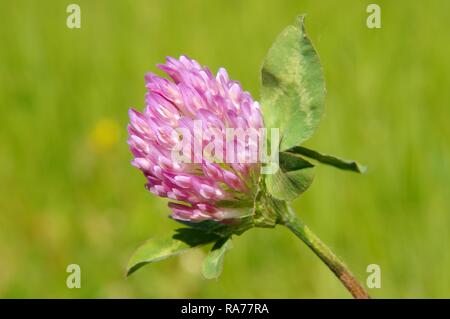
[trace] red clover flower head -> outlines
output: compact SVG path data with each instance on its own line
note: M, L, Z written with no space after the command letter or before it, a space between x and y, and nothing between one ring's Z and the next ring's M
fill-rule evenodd
M168 57L166 63L157 66L169 75L172 81L149 72L145 77L147 92L145 96L146 109L141 113L133 109L129 110L130 122L128 129L129 135L128 142L134 157L132 164L143 172L148 182L145 187L156 195L174 200L169 203L173 218L186 221L214 220L219 221L239 217L244 214L244 210L223 204L243 201L252 201L255 195L261 167L258 157L262 136L263 120L259 105L248 92L244 91L239 82L230 79L225 69L220 68L215 77L208 68L201 65L196 61L182 55L179 59Z

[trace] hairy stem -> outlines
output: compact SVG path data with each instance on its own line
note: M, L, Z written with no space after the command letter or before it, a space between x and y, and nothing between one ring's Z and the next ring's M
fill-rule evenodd
M309 247L329 268L338 278L355 299L370 299L369 295L342 261L301 221L293 211L289 207L289 214L282 219L281 223L287 227Z

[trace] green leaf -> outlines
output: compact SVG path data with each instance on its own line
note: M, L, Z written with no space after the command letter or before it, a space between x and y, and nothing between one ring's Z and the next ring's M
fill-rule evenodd
M183 242L187 244L192 247L216 241L222 237L215 233L202 231L204 230L189 228L181 228L176 230L176 234L174 234L172 238Z
M199 222L185 221L175 220L184 225L189 227L188 230L184 230L187 228L183 228L177 231L183 230L182 232L189 234L190 230L189 229L193 229L196 231L201 231L211 235L224 238L229 236L233 234L239 235L252 226L253 218L252 214L253 207L247 211L249 212L243 211L245 215L230 220L226 223L219 222L215 221L203 221Z
M222 271L223 267L223 263L224 255L226 251L232 248L231 239L225 238L218 241L214 246L205 259L202 266L202 270L203 276L207 279L215 279L219 277Z
M300 146L296 146L286 151L289 153L299 154L312 159L316 160L321 163L333 166L340 169L353 171L359 173L363 173L368 169L364 166L359 164L358 162L354 161L341 159L337 157L329 155L322 154L316 151Z
M314 177L314 165L305 160L298 155L285 152L281 152L279 155L279 170L274 174L266 175L266 183L267 189L275 198L287 201L291 201L308 189L312 182Z
M279 128L280 138L280 152L300 144L311 137L319 123L324 110L325 92L324 78L318 56L310 40L306 34L304 24L304 16L300 16L294 25L288 26L277 38L269 50L264 62L261 73L262 78L261 91L261 102L266 128Z
M181 241L170 238L162 238L158 239L154 239L148 241L138 248L129 261L127 268L127 277L143 266L149 263L156 262L181 253L185 251L191 247L191 246Z
M138 248L129 261L127 268L127 277L146 264L156 262L181 253L193 247L200 245L218 241L221 237L215 234L205 232L197 229L182 228L177 230L175 234L171 237L167 238L153 239L148 241Z
M224 224L211 220L207 220L198 222L190 221L186 221L182 220L174 219L175 221L191 228L192 228L206 232L215 232L215 231L224 227Z

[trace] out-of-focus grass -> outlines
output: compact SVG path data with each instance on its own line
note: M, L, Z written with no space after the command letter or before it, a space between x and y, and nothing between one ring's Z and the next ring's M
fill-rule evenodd
M365 281L367 264L378 263L382 270L382 288L370 291L376 297L450 297L450 201L450 104L450 44L448 40L450 1L436 0L421 4L409 1L375 1L382 6L382 30L368 30L365 25L367 1L197 1L77 1L82 11L82 29L72 31L65 26L67 3L63 1L18 1L0 3L0 146L0 297L348 297L347 293L329 271L307 248L284 229L250 231L235 240L235 247L226 256L224 272L219 281L205 281L199 273L203 251L199 250L145 268L126 280L123 268L130 254L145 239L164 235L177 226L167 218L166 202L147 193L143 187L144 178L129 165L130 156L126 143L127 110L130 106L143 107L143 75L168 55L187 54L215 70L222 65L257 98L260 63L276 34L300 13L308 13L307 27L321 57L328 86L327 112L316 135L306 144L322 151L357 159L370 167L364 177L320 166L313 186L295 205L303 219L345 260L361 280ZM66 287L66 265L78 263L82 270L82 288L71 290Z

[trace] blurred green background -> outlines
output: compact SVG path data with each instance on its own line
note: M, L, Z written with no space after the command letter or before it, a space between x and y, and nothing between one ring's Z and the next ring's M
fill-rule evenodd
M132 106L142 109L144 101L144 73L151 70L167 56L186 54L215 71L222 66L257 98L259 89L259 68L267 50L278 33L300 13L307 13L307 28L322 60L327 82L327 110L319 129L307 145L321 151L359 160L369 167L368 174L360 176L320 165L314 185L294 204L303 220L342 257L361 281L366 282L366 266L373 263L381 265L382 288L369 290L374 297L450 297L450 159L450 41L450 2L445 0L422 3L404 0L390 1L301 1L230 0L226 1L111 1L107 0L49 1L14 1L0 2L0 297L110 297L169 298L173 297L306 298L346 298L350 296L334 276L305 245L284 229L254 229L234 239L234 247L226 256L223 275L216 281L207 281L200 275L200 265L205 251L200 249L144 268L128 279L124 277L126 261L136 247L148 238L163 236L178 226L167 217L166 200L156 198L144 189L144 177L130 165L131 156L126 143L127 109ZM377 2L382 8L382 29L368 29L366 7L370 2ZM81 289L67 289L66 284L66 266L72 263L81 265ZM68 29L66 7L71 1L81 6L81 29Z

